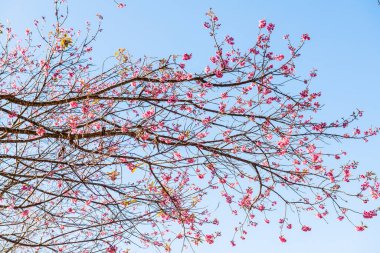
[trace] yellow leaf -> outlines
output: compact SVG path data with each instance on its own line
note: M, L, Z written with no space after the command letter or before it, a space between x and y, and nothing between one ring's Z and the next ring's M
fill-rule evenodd
M115 171L107 172L107 174L112 181L115 181L120 173L118 171L114 170Z
M65 49L72 44L72 39L69 37L68 36L66 33L63 38L61 38L60 44L63 49Z
M139 166L143 165L143 163L138 163L140 164L136 164L132 169L131 172L134 173Z
M167 242L165 245L165 251L167 252L171 252L171 248L169 244Z
M135 203L138 201L136 199L133 199L129 200L124 200L122 203L122 205L126 207L130 205L131 204Z

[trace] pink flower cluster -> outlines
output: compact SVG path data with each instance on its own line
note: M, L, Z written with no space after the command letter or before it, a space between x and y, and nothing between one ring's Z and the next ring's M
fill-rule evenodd
M371 219L376 216L377 216L377 212L376 210L373 210L369 211L364 211L363 213L363 217L367 219Z

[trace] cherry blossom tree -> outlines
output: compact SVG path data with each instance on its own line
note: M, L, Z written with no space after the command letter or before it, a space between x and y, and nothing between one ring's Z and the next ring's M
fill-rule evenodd
M318 99L321 95L310 87L318 72L313 69L307 77L296 75L296 62L302 48L311 37L304 33L300 39L291 40L289 35L283 36L289 52L274 53L270 46L275 25L264 20L259 21L257 39L247 51L239 49L230 35L221 36L219 18L210 10L203 26L210 36L215 51L203 71L189 72L192 56L190 52L159 59L146 57L136 59L123 47L100 66L93 63L93 42L101 31L101 14L98 29L81 32L66 26L68 15L65 3L56 2L55 21L51 27L44 19L35 21L35 28L20 39L13 34L11 27L1 26L0 91L1 124L0 129L0 247L2 252L127 252L130 247L149 247L168 252L174 247L185 250L201 243L212 244L220 234L218 227L220 217L214 217L215 200L232 214L241 218L231 242L234 247L238 237L245 239L249 227L256 226L263 217L267 224L272 216L281 228L274 233L282 242L286 242L286 230L292 228L307 232L313 228L301 221L308 212L323 220L328 216L350 222L359 232L367 228L352 217L373 218L377 210L353 209L351 202L365 203L380 196L376 174L357 170L358 163L347 159L344 151L332 152L327 143L364 140L378 133L378 128L363 130L350 125L364 114L359 109L347 117L331 122L317 121L314 116L322 109ZM344 161L341 166L331 167L332 162Z

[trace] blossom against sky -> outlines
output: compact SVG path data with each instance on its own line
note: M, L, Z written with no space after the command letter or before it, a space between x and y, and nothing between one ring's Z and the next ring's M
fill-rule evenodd
M380 125L378 95L380 91L380 78L378 74L380 67L380 47L378 41L380 41L380 8L375 1L269 1L150 1L146 0L129 1L124 9L116 9L105 1L71 1L70 23L82 25L88 19L94 20L96 13L103 15L103 31L96 44L99 54L95 56L99 61L112 54L120 47L126 48L134 55L164 56L174 53L191 53L192 60L199 63L199 67L203 67L213 51L212 44L207 33L202 27L205 13L211 6L221 19L223 32L230 34L241 47L247 47L255 41L258 21L264 18L277 25L274 35L279 38L273 41L279 48L287 45L281 39L285 33L298 38L306 31L312 39L304 49L299 65L303 75L313 68L318 68L318 77L314 83L314 88L321 90L325 106L321 116L333 119L341 115L347 115L357 108L364 110L366 114L360 124L367 127ZM310 253L319 252L344 252L373 251L380 246L378 239L380 221L375 219L368 222L369 229L359 234L352 225L344 222L337 222L331 217L328 224L311 218L309 223L313 228L311 232L293 231L287 235L287 243L282 245L278 238L278 224L274 222L267 225L262 224L255 230L251 230L245 241L238 241L236 247L232 248L228 243L231 237L229 231L232 221L221 221L225 234L215 242L216 246L211 251L220 253L251 252L253 248L259 252L297 252L306 251ZM4 24L7 19L21 36L25 28L33 26L33 19L45 15L51 8L51 1L46 0L40 1L14 0L16 1L3 1L0 11L0 19ZM361 163L361 169L380 171L379 161L380 153L380 138L372 138L369 143L345 147L346 151ZM210 252L206 245L196 250L196 252ZM216 210L222 215L225 210Z

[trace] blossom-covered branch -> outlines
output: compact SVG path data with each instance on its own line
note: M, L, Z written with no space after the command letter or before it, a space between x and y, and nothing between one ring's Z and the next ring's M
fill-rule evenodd
M193 54L171 55L164 59L146 58L134 59L125 48L119 48L112 59L100 69L92 62L92 43L101 30L100 26L92 34L89 28L85 34L66 27L67 13L61 11L62 3L57 3L56 20L51 31L45 33L41 27L45 21L35 21L35 31L26 30L26 40L18 42L10 27L1 27L0 90L0 112L1 116L0 137L1 148L0 155L0 247L5 253L17 249L29 251L40 249L56 252L112 252L133 246L161 248L169 252L176 242L185 247L204 242L212 244L218 235L218 217L213 217L214 200L231 209L232 215L240 215L241 221L234 230L244 240L248 227L257 225L257 216L262 214L268 224L267 215L275 215L280 221L279 239L286 242L284 228L292 229L294 221L305 232L312 230L308 225L289 215L290 211L301 217L303 213L311 212L322 219L329 215L336 216L340 220L358 214L366 218L376 217L376 210L354 210L345 199L358 199L366 202L379 197L379 185L373 172L356 173L357 162L349 162L333 169L325 165L328 159L339 160L347 154L343 151L328 153L325 144L330 141L365 140L378 132L379 128L364 130L351 128L351 123L363 115L361 111L354 111L351 116L330 123L315 120L314 116L321 108L318 99L322 93L312 91L311 83L318 73L313 69L305 79L296 75L296 62L302 48L310 38L306 33L294 44L288 35L284 37L290 53L274 53L270 46L275 25L261 19L257 38L246 52L237 48L233 36L220 37L218 17L210 10L204 25L214 43L215 53L203 70L195 73L187 71ZM362 231L366 226L353 223L357 230ZM33 38L41 42L34 45Z

